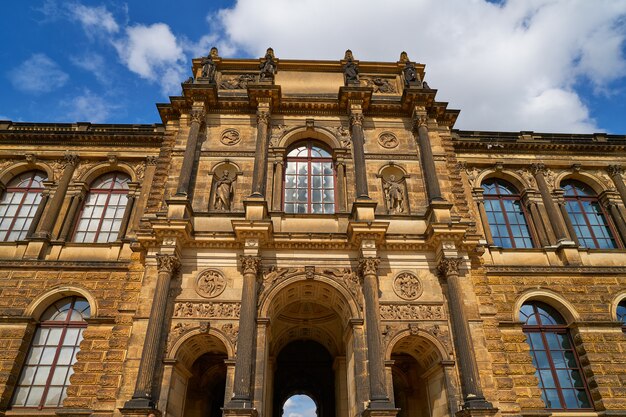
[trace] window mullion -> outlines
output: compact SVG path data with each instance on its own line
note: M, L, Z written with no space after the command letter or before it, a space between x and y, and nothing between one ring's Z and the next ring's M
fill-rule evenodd
M506 205L504 204L504 200L509 200L503 196L499 196L499 201L503 215L503 216L508 233L509 241L511 242L512 248L516 248L516 243L514 239L509 219L507 210L506 209Z
M544 333L552 333L554 332L542 326L540 332L550 366L550 370L554 383L557 394L559 398L560 404L559 403L561 409L565 409L565 400L562 394L562 389L558 380L558 377L554 363L551 350Z

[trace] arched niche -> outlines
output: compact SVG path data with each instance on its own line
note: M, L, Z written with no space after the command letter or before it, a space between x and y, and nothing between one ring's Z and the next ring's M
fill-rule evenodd
M240 203L237 191L237 182L238 178L242 173L238 166L232 162L228 161L224 161L215 165L209 173L211 177L211 187L209 203L209 212L232 212L237 205L238 207Z
M380 169L378 176L381 180L381 188L383 191L383 200L385 209L387 214L410 214L408 190L406 181L409 176L403 168L394 164L389 164Z

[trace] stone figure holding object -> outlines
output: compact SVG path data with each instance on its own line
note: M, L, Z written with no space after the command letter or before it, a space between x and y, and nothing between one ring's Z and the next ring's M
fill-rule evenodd
M215 191L214 204L214 209L222 211L230 211L230 208L233 190L233 183L235 180L234 178L230 178L230 174L228 170L224 170L223 175L216 183Z
M345 83L346 85L353 84L359 84L359 72L358 68L356 64L353 60L353 56L351 51L347 50L344 58L346 62L343 67L344 73Z
M273 81L276 70L276 64L274 60L274 57L272 48L268 48L265 56L265 60L260 64L260 76L259 81Z
M385 181L384 188L384 192L389 212L396 213L400 213L404 212L404 191L402 186L399 181L395 181L395 175L390 175L389 179Z

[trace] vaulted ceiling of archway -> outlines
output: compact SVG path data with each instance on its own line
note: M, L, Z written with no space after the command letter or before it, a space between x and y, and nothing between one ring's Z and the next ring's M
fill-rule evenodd
M227 351L225 346L217 337L206 334L200 334L192 337L184 342L177 353L177 357L189 370L193 366L194 362L204 354L209 354L221 356L227 356Z
M310 313L322 317L325 313L317 307L309 307L314 304L325 307L329 312L333 312L347 321L350 317L349 307L344 299L337 290L326 284L316 281L299 281L281 290L273 299L269 313L270 317L288 316L291 317L300 317L305 310L311 308ZM314 318L310 315L306 318ZM283 312L287 309L288 313ZM297 306L293 305L297 302Z
M392 356L405 354L413 357L418 363L423 370L427 370L442 360L436 345L435 347L431 341L419 336L412 335L404 338L397 342L394 347L392 352Z

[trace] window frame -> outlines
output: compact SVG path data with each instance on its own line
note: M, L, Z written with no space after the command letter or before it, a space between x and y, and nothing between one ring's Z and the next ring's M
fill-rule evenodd
M622 323L622 330L625 334L626 332L626 298L622 298L616 305L616 311L615 309L616 317L617 321ZM624 313L620 316L619 312L620 308L624 308Z
M528 300L523 303L518 312L522 321L522 310L520 309L529 304L533 309L533 313L537 318L537 324L530 325L525 323L522 324L522 330L527 338L526 342L530 348L529 353L534 360L536 356L535 352L541 350L536 348L530 340L530 333L536 333L540 334L546 358L548 362L549 368L538 368L534 362L535 374L538 380L538 387L542 393L542 402L545 397L546 410L566 411L579 410L583 410L587 411L596 409L594 404L584 372L582 368L579 356L576 350L573 338L563 316L551 305L542 301L536 300ZM583 388L590 406L583 408L567 408L566 400L563 394L563 390L572 390L576 391L577 387L567 388L563 388L560 381L553 357L553 352L563 352L570 351L575 361L576 368L569 367L561 369L578 371L582 382ZM543 324L537 306L546 306L557 314L563 323L555 325L551 324ZM569 343L569 349L553 349L549 344L546 334L556 334L565 335ZM561 407L550 407L546 404L547 396L546 389L553 389L556 391ZM549 370L554 384L554 388L550 387L546 388L544 385L540 370ZM569 371L567 376L571 378Z
M507 247L496 245L505 249L532 249L537 248L537 244L538 240L534 233L533 227L529 224L531 219L522 201L521 193L513 184L506 180L498 177L491 177L484 179L481 183L483 205L486 200L497 201L504 219L504 223L506 227L511 246ZM531 246L518 247L515 240L516 238L513 234L508 212L505 207L504 200L517 201L521 210L525 222L524 226L526 227ZM497 194L487 194L483 188L484 184L493 181ZM497 239L494 235L494 229L489 221L489 211L485 205L485 212L487 215L486 221L491 233L492 239ZM500 183L504 183L510 191L516 191L512 194L504 194L500 193ZM499 241L505 238L498 236ZM518 223L516 225L521 227L522 225Z
M115 194L126 195L127 199L124 211L119 219L121 221L129 208L129 202L130 188L114 188L119 174L128 178L127 184L132 181L132 177L127 173L120 171L111 171L100 175L91 181L89 188L82 203L78 216L73 220L74 224L71 241L74 243L91 244L109 244L118 240L121 227L117 232L115 239L104 242L98 242L98 238L102 230L102 225L105 219L106 212L112 195ZM93 241L84 241L79 242L75 240L79 231L79 226L91 194L107 194L106 198L94 237ZM94 183L103 177L114 173L113 179L109 188L93 188ZM90 221L95 218L89 217ZM84 233L89 233L86 229ZM118 218L112 218L115 220Z
M56 304L68 300L70 307L65 313L65 317L63 321L53 320L45 320L38 323L35 331L34 336L29 345L28 353L23 365L11 399L10 405L10 409L29 410L55 409L62 408L65 398L60 398L58 404L54 406L46 406L47 397L52 387L62 387L61 392L65 392L70 385L69 379L71 375L66 374L64 385L52 384L57 366L68 366L68 373L72 371L74 366L77 362L76 356L80 349L80 344L82 340L78 340L82 335L88 324L82 313L86 310L79 312L82 320L78 321L71 319L73 315L77 301L84 301L88 306L89 311L91 311L91 306L88 300L81 296L68 296L60 299L50 304L42 315L45 315L48 310L54 307L56 308ZM37 406L19 405L15 405L15 401L23 374L29 365L34 366L37 371L42 364L43 350L39 359L32 364L28 363L28 359L33 349L34 338L40 333L42 329L61 328L61 332L58 340L55 345L46 345L49 332L46 336L46 342L40 346L49 347L55 347L55 352L52 360L47 378ZM58 363L62 348L73 347L72 357L75 359L67 365ZM72 345L64 345L65 339L67 335L68 329L81 329L78 334L76 340L79 342ZM34 385L35 375L33 375L33 381L29 384L21 385L30 387L26 399L30 396L30 392Z
M568 215L578 242L581 247L589 249L599 249L603 250L620 249L622 246L614 227L612 218L600 202L598 195L592 187L584 182L574 179L568 178L561 181L560 188L564 190L563 196L565 204L565 210ZM613 242L614 246L610 248L604 248L600 246L592 225L583 204L584 201L590 202L592 206L597 205L599 212L605 220L605 226L610 234L609 240ZM590 234L591 239L594 243L594 247L590 247L580 241L588 240L588 238L578 236L576 233L577 228L581 228L578 223L574 223L574 219L568 208L568 202L575 202L585 222L585 225ZM594 196L584 195L579 195L577 184L590 188L594 192ZM569 195L565 192L564 187L567 183L571 184L575 195ZM608 240L605 238L600 238L600 240Z
M296 215L333 215L337 213L338 184L335 160L333 156L333 152L324 144L319 141L312 139L306 139L295 143L289 147L285 154L281 193L281 204L282 210L285 214ZM312 170L311 163L313 162L330 163L332 172L333 184L333 213L324 212L318 213L312 213ZM307 162L307 213L288 212L285 210L286 204L302 204L300 203L290 203L286 201L286 193L287 167L290 162L294 163L303 162ZM288 156L291 151L304 146L307 148L307 157L293 156ZM313 147L317 147L331 155L329 157L312 157L311 152ZM324 203L322 199L322 206L329 203ZM322 194L325 189L321 188ZM296 190L298 189L296 184Z
M28 231L32 225L32 222L35 218L35 214L43 199L43 192L45 188L43 185L39 188L32 187L34 181L37 174L43 174L41 182L47 181L48 177L47 173L40 169L34 169L16 175L6 184L11 184L11 182L26 174L30 174L28 185L25 187L10 187L7 185L2 194L2 199L5 199L8 193L23 193L14 215L4 237L0 242L16 242L22 240L27 237ZM13 240L8 238L12 232L16 222L27 198L30 193L35 194L35 201L39 195L39 201L31 207L32 217L25 217L31 220L27 228L21 230L20 234L24 232L24 237L18 238ZM7 204L7 212L11 206L11 204ZM3 216L0 220L3 220L7 217Z

